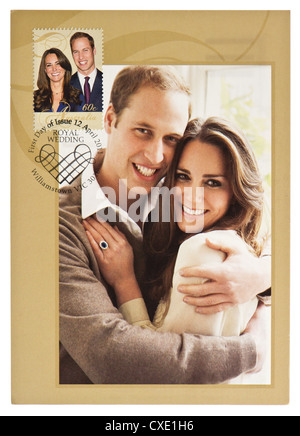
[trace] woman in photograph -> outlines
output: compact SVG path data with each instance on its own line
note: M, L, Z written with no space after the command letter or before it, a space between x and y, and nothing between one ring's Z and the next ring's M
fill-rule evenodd
M264 198L262 182L254 154L245 137L228 122L217 118L210 118L204 122L197 119L190 122L183 137L178 143L173 161L165 178L164 187L168 188L160 197L157 205L159 219L154 222L145 223L144 232L144 248L147 255L147 263L144 294L147 299L159 303L152 323L134 274L132 250L124 235L115 227L89 219L84 225L100 269L107 282L114 288L120 310L127 321L144 327L158 330L164 332L189 333L220 336L232 336L242 334L257 308L259 301L256 295L247 296L247 302L242 295L239 304L228 301L219 306L219 312L212 314L199 313L195 306L201 306L201 297L193 294L193 287L181 289L181 285L189 285L189 278L181 276L180 272L182 268L190 266L213 265L217 262L223 262L228 254L222 250L222 244L232 247L231 255L234 250L248 250L255 256L261 256L266 237L260 233L263 214ZM163 210L166 204L170 207L170 220L162 220ZM174 189L174 201L164 201L164 196ZM101 249L98 244L105 240L108 249Z
M44 52L41 60L37 83L38 88L34 93L34 112L72 112L76 111L76 107L80 104L80 91L70 85L70 81L72 73L72 68L70 63L66 56L57 48L50 48Z

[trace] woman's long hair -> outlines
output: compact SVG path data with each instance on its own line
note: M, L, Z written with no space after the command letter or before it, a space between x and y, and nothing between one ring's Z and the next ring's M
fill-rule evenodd
M72 72L72 68L70 63L67 57L59 49L55 48L50 48L44 52L40 64L38 78L37 83L38 89L34 93L34 110L38 112L44 111L51 110L52 106L52 92L50 82L50 80L45 71L46 67L46 57L50 54L55 54L61 67L65 70L65 73L63 87L63 97L62 102L66 104L80 104L80 100L79 97L80 91L70 85L70 83Z
M258 237L262 219L264 200L262 181L254 153L246 138L238 129L223 119L213 117L204 121L196 119L189 122L183 137L178 143L172 163L168 171L163 185L171 190L175 186L177 168L182 154L185 147L190 141L195 140L218 147L222 150L228 166L229 182L233 192L233 198L226 214L208 230L223 229L235 229L240 236L253 250L256 255L261 255L262 244ZM166 295L172 285L172 277L179 245L189 236L180 231L175 221L174 210L174 202L170 200L170 218L168 222L162 219L163 207L166 203L162 193L157 204L159 218L158 222L149 222L145 224L144 248L147 254L147 284L150 292L156 300Z

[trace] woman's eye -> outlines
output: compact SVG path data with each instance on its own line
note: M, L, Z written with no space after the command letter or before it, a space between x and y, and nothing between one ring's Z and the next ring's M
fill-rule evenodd
M222 185L220 181L212 179L208 180L207 179L206 185L210 187L220 187Z
M190 180L189 176L187 174L181 173L176 173L175 178L177 180L182 181L186 181Z

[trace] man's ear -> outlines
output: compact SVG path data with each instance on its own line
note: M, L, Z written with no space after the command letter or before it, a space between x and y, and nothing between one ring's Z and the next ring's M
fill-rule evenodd
M104 120L104 124L105 130L107 134L110 134L113 127L115 126L116 122L117 116L115 112L114 108L112 104L109 104L109 105L105 114Z

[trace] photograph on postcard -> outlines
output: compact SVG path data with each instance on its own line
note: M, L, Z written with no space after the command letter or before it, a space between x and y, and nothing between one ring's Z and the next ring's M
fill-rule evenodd
M59 328L60 344L59 362L60 384L209 384L269 385L271 381L271 150L272 111L271 106L272 70L270 65L242 65L138 65L134 66L104 65L104 129L101 148L97 150L78 179L60 194L60 323ZM262 366L245 332L251 331L251 321L263 312L266 320L260 340L267 352Z

